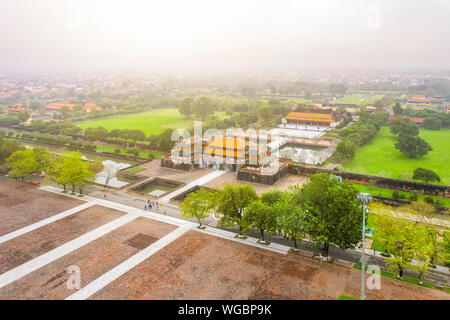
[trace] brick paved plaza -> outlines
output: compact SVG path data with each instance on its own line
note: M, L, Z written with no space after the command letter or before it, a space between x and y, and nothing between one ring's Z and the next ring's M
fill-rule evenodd
M237 240L229 233L210 227L200 232L192 222L119 204L101 199L86 197L82 200L63 195L56 189L43 190L23 183L0 179L0 299L273 299L336 299L341 294L359 297L360 273L345 263L328 264L300 254L287 253L288 247L273 244L268 247L258 244L250 238L246 240ZM367 290L367 299L450 299L449 294L383 278L381 290ZM81 289L68 288L68 266L79 266Z

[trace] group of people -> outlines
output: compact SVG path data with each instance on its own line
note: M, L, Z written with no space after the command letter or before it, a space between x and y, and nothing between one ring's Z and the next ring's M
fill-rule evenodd
M157 209L159 208L159 204L158 201L155 202L148 200L146 205L145 205L144 209L147 210L147 209L150 210L153 208L157 208Z

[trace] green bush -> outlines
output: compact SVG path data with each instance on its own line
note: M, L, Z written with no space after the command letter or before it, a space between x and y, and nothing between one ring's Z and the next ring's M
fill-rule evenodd
M428 196L424 198L424 200L425 202L430 204L434 204L434 199L432 197Z
M414 193L410 195L409 200L412 201L417 201L418 199L418 194L419 193L415 192Z
M119 154L121 151L121 149L119 148L117 148L113 151L117 154Z
M393 190L392 197L392 198L396 199L400 199L400 194L396 189L394 192Z

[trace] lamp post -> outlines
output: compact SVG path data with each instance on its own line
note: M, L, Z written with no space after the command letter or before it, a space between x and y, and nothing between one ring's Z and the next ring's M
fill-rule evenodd
M367 202L369 202L372 198L371 194L365 193L359 193L357 196L358 199L363 202L363 214L362 235L362 265L361 272L362 270L361 279L361 300L365 300L365 292L364 294L365 286L365 218L367 206Z

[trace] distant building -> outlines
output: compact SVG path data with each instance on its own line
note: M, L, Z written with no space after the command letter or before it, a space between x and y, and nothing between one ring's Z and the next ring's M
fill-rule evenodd
M14 104L14 105L7 107L6 107L2 109L3 114L7 114L8 115L12 113L17 113L26 111L26 110L22 104Z
M419 125L423 125L424 119L425 118L417 117L409 117L397 116L393 116L389 118L389 121L393 121L398 120L407 119L414 123Z
M415 95L410 99L408 100L407 104L412 105L418 105L416 104L423 105L428 105L430 104L430 100L428 99L423 95Z
M285 118L284 116L283 122L288 125L303 125L307 126L328 127L336 127L344 120L344 116L338 113L334 112L330 109L308 108L299 108L295 111L289 113Z
M75 106L80 105L84 107L82 108L83 112L88 113L92 111L93 110L99 110L103 109L99 106L95 104L91 103L79 104L81 103L74 103L66 102L62 101L64 102L55 102L51 103L45 107L45 110L49 112L58 113L60 112L61 108L65 106L69 108L70 112L74 110Z

